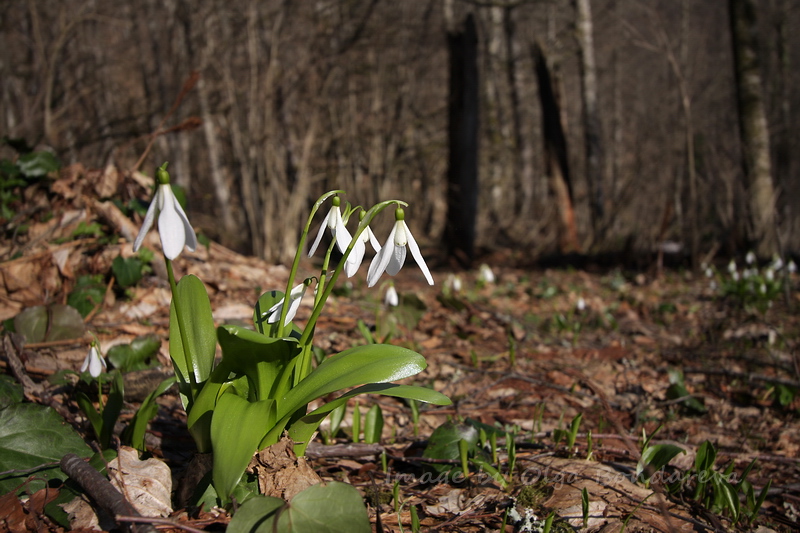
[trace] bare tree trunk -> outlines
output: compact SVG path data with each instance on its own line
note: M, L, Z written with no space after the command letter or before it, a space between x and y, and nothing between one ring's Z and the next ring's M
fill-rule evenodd
M593 25L590 0L575 0L577 23L576 32L580 57L580 75L583 110L584 143L586 162L586 176L590 198L589 203L594 242L602 239L602 223L604 216L604 189L603 185L604 155L602 139L602 128L598 106L596 65L593 40Z
M771 171L769 132L762 92L762 84L757 56L756 25L756 7L752 0L729 0L729 7L738 100L740 132L743 155L744 173L747 187L749 207L750 237L759 256L766 257L778 252L775 215L775 195Z
M466 17L464 30L448 34L448 43L450 54L449 151L446 237L449 254L465 266L474 259L474 248L476 229L478 189L478 116L479 101L477 55L478 38L474 20L471 14Z
M556 209L558 213L558 225L559 247L562 253L580 252L580 246L577 235L573 203L573 195L569 170L567 143L562 121L556 86L551 76L544 54L539 43L534 43L531 48L539 91L542 116L546 173L549 178L551 190L556 198Z

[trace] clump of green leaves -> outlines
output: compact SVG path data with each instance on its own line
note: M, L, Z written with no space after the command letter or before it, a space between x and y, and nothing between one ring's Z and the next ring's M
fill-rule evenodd
M718 292L722 297L735 301L745 310L754 309L763 313L772 306L773 302L783 294L783 285L786 275L792 276L798 269L792 260L786 265L780 257L775 256L770 263L760 267L754 254L750 251L746 256L744 268L740 269L734 260L730 261L724 274L709 266L703 265L704 274L709 280L710 289Z
M37 182L53 172L57 172L62 167L57 158L49 152L43 151L33 151L24 141L5 139L3 141L16 149L20 154L15 161L4 159L0 160L0 218L7 221L12 219L16 214L14 208L21 198L21 190Z

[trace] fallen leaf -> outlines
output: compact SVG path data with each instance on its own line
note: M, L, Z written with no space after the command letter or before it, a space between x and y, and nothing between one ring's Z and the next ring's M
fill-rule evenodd
M168 516L172 512L171 501L172 480L170 468L163 462L155 458L151 458L144 461L139 460L137 451L128 447L121 447L118 453L118 457L108 463L109 480L119 490L141 515L148 517Z

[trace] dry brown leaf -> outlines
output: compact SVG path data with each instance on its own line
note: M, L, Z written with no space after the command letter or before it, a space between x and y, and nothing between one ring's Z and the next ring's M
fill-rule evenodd
M319 484L322 480L308 464L304 457L297 457L293 450L294 442L290 439L284 436L279 442L257 453L246 470L257 475L260 492L267 496L277 497L289 501L298 493L313 485Z
M120 447L117 458L108 463L109 479L142 516L150 517L167 516L172 512L171 501L172 480L170 468L163 462L153 457L141 462L135 449L127 447Z

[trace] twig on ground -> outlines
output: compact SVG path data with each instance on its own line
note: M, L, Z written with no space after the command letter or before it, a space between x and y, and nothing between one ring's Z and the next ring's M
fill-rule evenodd
M120 522L119 516L143 518L133 506L104 476L75 454L67 454L62 459L60 465L63 472L80 485L89 497L99 506ZM137 533L156 533L156 529L149 523L133 526L132 530Z

